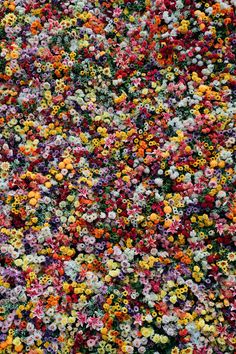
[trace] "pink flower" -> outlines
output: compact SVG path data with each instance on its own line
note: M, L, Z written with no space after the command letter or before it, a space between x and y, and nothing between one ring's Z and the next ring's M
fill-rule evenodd
M87 327L91 327L92 329L99 330L103 327L103 323L99 318L95 317L89 317L87 323Z
M44 316L43 305L41 301L39 301L33 311L34 316L40 319L41 318Z
M141 79L140 78L136 78L132 81L135 86L139 86L141 82Z
M87 340L87 344L89 348L91 348L95 346L96 342L97 341L93 338L91 338Z
M77 314L78 322L78 323L82 325L86 323L87 319L87 315L83 313L78 312Z
M219 224L216 224L216 227L219 234L222 235L224 231L225 227L226 226L221 223L217 223Z
M142 315L141 314L138 314L134 315L134 320L135 318L134 323L135 324L142 325L142 321L143 323L142 319Z
M233 235L236 234L236 225L230 225L228 228L229 233Z
M180 225L180 221L174 220L171 225L168 229L167 232L169 233L173 233L177 232L178 228L179 230Z
M141 213L142 209L141 207L135 206L133 208L128 210L127 213L129 216L132 215Z
M122 12L122 9L119 7L118 7L114 10L113 15L115 17L119 17Z
M194 185L194 191L197 193L201 193L204 188L201 183L198 183Z
M175 89L175 85L172 83L170 83L167 88L167 89L169 92L173 92Z

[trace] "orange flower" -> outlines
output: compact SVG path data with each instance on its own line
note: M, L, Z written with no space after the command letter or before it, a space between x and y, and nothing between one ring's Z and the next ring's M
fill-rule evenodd
M203 23L202 22L199 26L199 27L202 32L205 28L205 24Z
M60 342L64 342L64 337L62 336L60 336L56 339Z
M102 229L94 229L94 234L96 238L102 238L100 237L104 234L104 230Z
M59 70L57 70L59 69L55 70L55 72L54 72L57 77L60 78L61 76L61 74Z
M110 255L114 253L113 249L111 248L110 247L107 251L108 254Z
M15 5L13 1L12 4L11 2L8 6L8 8L10 11L14 11L15 9Z
M176 259L180 259L183 255L183 252L181 251L177 252L176 251L175 257Z
M212 13L214 15L215 15L221 11L221 7L219 3L216 3L212 5L212 10L213 8Z
M110 305L112 304L112 300L113 299L109 298L105 301Z
M225 18L224 20L224 23L226 26L230 24L232 22L231 18L227 17L229 18Z
M109 319L109 315L107 312L103 317L103 322L105 322Z
M95 268L94 267L92 263L90 263L87 265L87 269L91 271Z
M144 149L148 148L147 147L147 145L145 141L140 141L140 146Z
M181 258L181 262L182 262L186 264L191 264L191 259L187 256L186 255Z
M143 148L139 148L137 154L138 157L144 157L144 149Z
M104 25L105 24L96 17L95 16L91 16L89 20L84 24L84 26L90 28L97 34L103 32Z
M39 20L34 21L31 25L31 28L30 29L32 34L35 35L42 29L42 26Z
M22 353L23 347L23 345L21 344L16 346L15 347L15 351L19 353Z
M52 295L47 299L47 303L46 307L48 308L52 306L56 306L58 305L59 297L60 296L54 296Z

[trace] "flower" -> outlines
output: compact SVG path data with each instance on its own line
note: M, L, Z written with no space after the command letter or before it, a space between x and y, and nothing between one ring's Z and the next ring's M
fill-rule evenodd
M232 4L183 1L122 1L117 2L43 0L33 3L5 1L2 7L0 65L1 69L0 142L0 238L1 265L0 283L3 299L0 315L2 322L0 348L7 352L41 354L46 350L53 352L142 353L234 353L233 331L234 287L233 281L235 254L234 249L236 220L234 163L233 96L235 92L233 27L235 14Z

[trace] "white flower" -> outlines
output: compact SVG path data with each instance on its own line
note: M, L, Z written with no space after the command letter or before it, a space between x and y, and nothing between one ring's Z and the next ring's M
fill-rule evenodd
M177 333L177 331L173 325L167 325L163 326L164 331L170 336L175 336Z
M108 213L108 218L113 219L113 221L116 217L116 213L113 211L112 211Z
M166 324L170 322L170 316L164 315L163 314L162 321L165 325Z
M141 340L137 338L135 338L132 344L133 344L133 346L137 348L140 347L141 343Z
M221 158L224 160L230 157L231 157L231 152L226 150L222 150L220 154Z
M226 192L222 190L218 192L217 195L218 198L225 198L226 196Z
M154 180L155 184L157 184L160 188L163 184L163 180L161 178L157 178Z
M159 194L158 192L155 192L155 198L157 201L161 201L164 200L164 197Z
M151 323L153 318L151 318L153 317L149 314L145 316L145 320L149 323Z

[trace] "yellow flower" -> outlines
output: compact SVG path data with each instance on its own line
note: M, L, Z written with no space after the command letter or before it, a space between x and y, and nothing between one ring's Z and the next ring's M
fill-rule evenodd
M158 214L154 213L152 213L149 218L150 218L151 221L155 221L159 218Z
M80 298L81 301L84 302L86 301L86 296L85 295L81 295Z
M121 95L115 98L114 99L115 104L116 103L120 103L124 101L126 99L127 95L124 93L121 94Z
M141 330L141 334L145 337L147 338L148 337L152 336L154 333L154 329L151 327L142 327Z
M160 335L156 334L151 338L154 343L159 343L160 341Z
M16 337L14 338L12 343L17 346L21 344L21 341L19 337Z
M105 354L105 350L102 348L98 348L98 354Z
M117 270L113 270L109 271L109 275L112 277L115 277L119 275L120 273L120 269L115 269Z
M178 296L174 295L170 297L170 301L173 305L174 304L177 302L177 297Z
M232 262L236 260L236 252L230 252L227 256L228 260Z
M37 199L33 198L32 197L29 201L29 204L33 206L35 206L37 203Z
M122 177L123 181L128 182L130 181L130 176L126 176L128 175Z
M7 14L2 20L1 23L3 26L7 24L11 26L12 25L14 24L17 18L13 13L9 13L11 14Z
M148 89L146 88L145 87L142 91L143 96L144 95L147 95L148 93Z
M10 167L10 166L9 162L2 162L1 165L1 169L5 170L3 171L8 171Z
M162 344L166 344L169 340L167 336L163 335L160 336L160 341Z
M61 181L63 179L63 175L61 173L57 173L55 176L55 177L57 181Z

